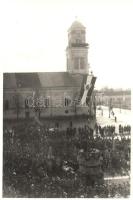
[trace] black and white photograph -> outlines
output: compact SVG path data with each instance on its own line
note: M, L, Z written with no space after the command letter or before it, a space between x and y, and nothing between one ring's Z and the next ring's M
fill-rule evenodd
M61 0L4 0L2 5L1 14L1 26L2 34L0 60L2 68L1 79L2 84L1 89L2 115L1 119L2 127L1 133L2 137L1 141L2 167L2 198L131 198L131 121L132 117L131 108L131 92L132 68L133 32L132 27L133 11L133 2L129 0L98 0Z

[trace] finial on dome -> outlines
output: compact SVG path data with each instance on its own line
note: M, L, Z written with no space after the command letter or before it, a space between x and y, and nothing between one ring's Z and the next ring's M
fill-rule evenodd
M78 20L78 16L76 14L75 19L76 20Z

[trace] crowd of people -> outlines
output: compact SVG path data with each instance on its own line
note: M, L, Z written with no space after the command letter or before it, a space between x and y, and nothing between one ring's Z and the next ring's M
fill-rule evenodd
M34 177L30 178L25 176L16 178L14 174L14 177L12 177L12 184L9 184L6 180L6 184L4 184L4 189L5 197L25 198L108 198L108 197L112 198L116 198L121 197L121 198L126 197L126 198L130 196L130 183L128 182L121 183L121 182L117 184L115 183L105 183L101 185L95 185L95 187L87 186L86 187L82 184L81 184L79 179L74 177L75 178L69 178L69 177L64 179L57 176L58 177L50 177L46 176L41 179L41 180L34 176Z
M65 131L60 131L56 129L51 130L45 127L40 126L34 123L30 124L22 124L22 122L19 126L9 127L11 128L4 127L3 144L3 151L4 157L3 161L4 175L4 184L8 185L10 181L15 185L11 186L17 188L19 184L23 184L19 187L23 190L18 196L25 193L28 188L27 193L28 197L32 197L33 193L33 187L37 194L35 195L40 195L40 197L82 197L80 196L89 197L99 195L99 197L107 197L110 195L115 196L115 192L122 194L123 191L126 190L122 195L129 195L129 187L128 183L126 189L121 189L125 186L114 187L112 184L111 188L107 193L102 189L107 187L106 183L102 186L97 186L100 188L90 188L83 192L84 188L79 186L76 190L74 185L73 187L73 191L69 190L66 186L62 187L64 184L60 182L66 182L66 185L70 185L69 177L65 176L65 177L60 176L60 174L54 174L56 185L52 178L47 172L44 166L44 161L48 156L53 158L57 156L62 158L64 162L65 160L70 161L75 160L75 156L79 150L83 149L84 152L90 151L92 149L98 149L100 153L100 157L99 157L101 164L100 166L103 171L104 172L112 176L119 175L125 175L129 174L130 170L130 137L125 137L122 135L114 139L113 135L115 134L115 126L106 126L102 127L97 125L95 130L96 134L87 126L83 127L79 127L78 129L70 127ZM47 179L47 183L42 186L36 181L41 178L42 182ZM77 174L74 169L74 178L73 180L76 185ZM24 179L28 184L26 189L23 183ZM71 163L71 167L76 169L78 167L73 165L75 163ZM127 129L122 129L129 132L129 126L125 126ZM49 145L53 147L53 150L49 149ZM38 188L39 193L35 189ZM114 188L118 188L115 191ZM19 180L21 176L21 181ZM72 179L72 173L71 176ZM5 191L6 194L6 188Z
M96 132L97 136L99 133L101 137L108 136L113 136L113 135L115 132L115 126L111 125L109 125L102 127L101 126L96 124Z
M130 125L122 126L120 123L119 128L119 134L123 134L127 133L130 134L131 132L131 126Z
M102 136L100 137L113 136L115 133L116 135L116 127L114 125L110 125L104 126L103 127L99 125L96 124L96 130L95 128L97 136L99 134ZM119 128L119 134L122 135L126 135L126 134L130 135L131 133L131 126L129 125L122 126L120 123Z

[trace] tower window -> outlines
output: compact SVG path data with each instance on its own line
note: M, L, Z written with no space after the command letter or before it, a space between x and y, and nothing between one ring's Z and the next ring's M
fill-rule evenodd
M75 69L79 69L79 58L74 58L74 67Z
M83 69L84 69L85 64L84 60L85 61L83 57L81 58L80 59L80 68Z
M76 32L74 29L71 33L71 34L75 34Z
M81 39L76 39L76 43L80 44L81 43L82 43Z
M76 57L74 60L74 68L77 69L84 69L85 67L85 59L82 57Z
M69 69L69 59L67 57L67 69Z

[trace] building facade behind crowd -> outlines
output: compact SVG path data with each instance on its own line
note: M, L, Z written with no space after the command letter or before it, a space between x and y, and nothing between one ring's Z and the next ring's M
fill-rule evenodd
M129 90L118 90L106 89L108 90L99 91L95 91L96 93L96 99L97 105L103 105L108 106L112 105L114 108L127 109L131 109L131 90L127 89Z
M79 22L75 20L68 31L68 45L66 49L67 67L67 72L52 72L30 73L5 73L3 77L3 86L4 88L3 93L3 97L4 119L25 119L35 118L43 121L47 127L52 128L57 128L64 129L75 126L76 127L88 125L88 118L89 120L89 125L94 127L95 123L95 98L93 92L95 82L96 78L89 72L88 67L88 43L86 43L86 28Z

